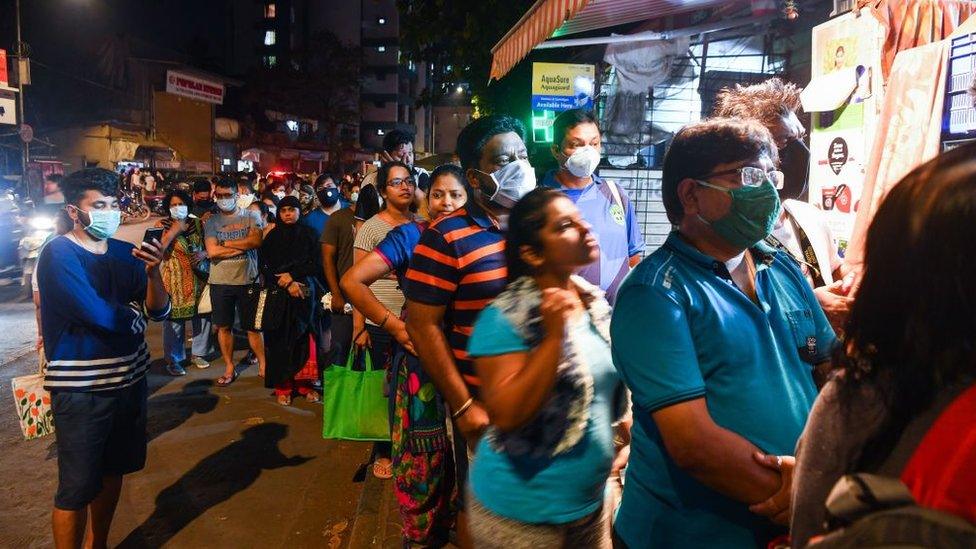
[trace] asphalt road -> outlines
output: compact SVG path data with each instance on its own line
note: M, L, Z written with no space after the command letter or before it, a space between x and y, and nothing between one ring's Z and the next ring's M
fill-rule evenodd
M25 354L33 349L36 339L36 323L33 303L28 297L28 290L15 281L7 286L0 286L0 366L5 364ZM145 222L122 226L118 232L116 238L134 243L140 242L146 228L155 222L155 218Z

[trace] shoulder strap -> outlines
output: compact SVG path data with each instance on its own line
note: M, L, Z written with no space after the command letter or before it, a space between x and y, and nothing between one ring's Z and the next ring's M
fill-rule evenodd
M803 256L803 260L810 269L810 273L813 279L815 289L816 288L827 285L822 275L816 255L815 251L808 236L797 221L794 216L787 211L787 217L793 227L798 239Z
M606 179L602 180L607 186L608 189L611 194L613 201L616 205L622 209L624 209L621 196L619 190L617 186L613 181Z

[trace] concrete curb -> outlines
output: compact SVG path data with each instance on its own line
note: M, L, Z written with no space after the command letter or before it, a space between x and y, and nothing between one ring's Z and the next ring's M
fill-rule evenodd
M5 367L14 362L15 362L36 351L35 347L33 345L29 345L21 349L16 350L10 355L0 363L0 368Z
M396 511L391 481L376 478L369 469L364 483L351 532L348 547L354 549L369 547L401 547L401 529Z

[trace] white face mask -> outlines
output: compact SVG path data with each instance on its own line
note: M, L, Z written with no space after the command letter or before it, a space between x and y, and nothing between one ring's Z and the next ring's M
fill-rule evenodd
M273 193L273 195L279 199L279 200L285 197L286 195L287 194L283 191L278 191Z
M268 208L270 217L275 218L276 216L277 211L277 207L275 206L269 205Z
M177 205L169 208L170 215L173 219L180 220L186 219L188 215L188 207L185 205Z
M566 158L562 166L574 176L580 178L586 178L591 176L599 164L600 160L600 153L595 147L589 146L585 146L576 149L573 154Z
M234 198L223 198L221 199L217 199L215 202L219 209L225 212L233 212L236 208L237 200Z
M536 179L535 172L528 160L521 159L510 163L489 175L496 188L491 193L488 188L482 191L488 199L505 208L511 208L521 198L536 187Z
M256 197L252 194L243 194L238 196L237 201L237 206L242 209L245 209L250 206L253 202Z
M350 201L354 203L358 201L359 194L358 192L354 192L350 194Z

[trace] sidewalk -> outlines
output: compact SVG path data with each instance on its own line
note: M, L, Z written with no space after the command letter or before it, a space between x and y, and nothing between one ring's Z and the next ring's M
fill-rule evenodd
M160 360L154 362L149 378L149 445L146 469L127 477L108 544L114 547L330 547L399 547L400 532L391 482L377 480L369 473L365 482L353 483L353 475L370 454L369 443L326 441L321 438L321 407L296 398L293 407L277 406L253 367L245 371L233 386L222 390L212 383L222 372L222 361L215 361L209 370L189 369L186 377L174 378L163 374ZM0 547L50 547L51 541L49 514L57 477L54 436L24 442L18 428L9 387L11 377L30 373L37 366L35 353L0 367L0 447ZM160 357L159 325L152 325L149 338L153 358Z

